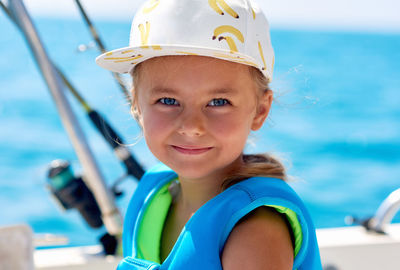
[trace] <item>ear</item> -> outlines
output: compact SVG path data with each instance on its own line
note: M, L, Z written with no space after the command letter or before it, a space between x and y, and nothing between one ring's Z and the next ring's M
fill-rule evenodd
M143 119L141 111L139 107L140 106L137 106L136 111L135 117L141 127L143 127Z
M142 126L143 122L143 119L141 111L139 106L137 100L133 100L132 103L131 108L131 112L132 116L133 116L140 126Z
M261 128L267 117L269 113L273 99L273 92L270 90L266 90L260 97L258 103L258 105L255 117L254 116L253 122L251 128L254 132L255 131Z

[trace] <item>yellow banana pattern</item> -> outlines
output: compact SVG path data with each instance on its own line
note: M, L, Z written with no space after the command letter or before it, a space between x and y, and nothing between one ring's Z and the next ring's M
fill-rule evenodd
M142 25L144 24L139 24L138 27L141 34L141 48L149 48L148 43L149 36L150 32L150 24L147 20L146 22L146 26ZM157 45L152 45L151 47L155 50L160 50L162 49L161 46Z
M254 21L256 18L256 13L250 1L249 4L253 17Z
M139 59L143 57L143 56L139 54L140 55L135 55L127 57L107 57L103 59L108 60L112 60L116 63L128 62L131 61Z
M214 29L212 40L225 41L231 52L223 53L214 52L213 56L218 58L232 61L256 67L260 67L260 65L244 57L237 54L239 52L236 41L244 44L245 40L244 36L240 30L231 25L221 25ZM116 63L129 62L133 65L141 61L134 61L144 57L140 54L135 54L135 50L129 49L122 51L118 54L114 54L111 52L107 53L105 59ZM151 28L151 24L148 20L138 25L140 40L140 48L145 49L162 50L161 46L157 45L149 45L149 40ZM239 19L239 14L227 4L232 0L208 0L208 3L211 8L220 15L228 14L235 19ZM159 6L161 0L148 0L142 10L143 15L151 12ZM267 66L262 45L260 41L258 43L259 57L257 61L262 60L262 70L266 70ZM202 55L197 53L186 51L182 51L176 50L176 54L193 55ZM249 11L255 21L257 16L255 9L250 5ZM271 68L271 74L273 71L275 58L273 58Z
M244 43L244 37L242 33L236 28L232 26L228 25L223 25L218 27L214 30L214 34L212 38L214 40L218 37L219 42L220 41L225 39L231 51L238 52L238 50L234 40L231 37L227 36L222 36L222 34L227 33L229 33L235 36L240 42Z
M198 56L200 54L191 52L183 51L174 51L179 54L190 55Z
M221 58L229 60L233 60L238 63L240 63L257 67L257 64L254 62L249 61L242 57L238 55L231 55L220 53L214 53L213 55L218 58Z
M208 0L209 5L219 14L221 15L225 15L224 14L223 10L217 5L219 4L228 14L237 19L239 19L239 17L238 13L233 10L226 2L225 0Z
M226 40L227 43L231 51L236 52L238 52L238 50L236 45L234 41L231 37L227 36L226 37L222 37L218 40L222 40L222 39Z
M242 33L236 28L232 26L228 25L223 25L218 27L214 30L214 34L213 39L214 39L220 35L224 33L230 33L237 37L237 39L243 43L244 43L244 37Z
M221 58L225 58L233 60L243 60L243 61L246 59L238 55L232 55L220 53L214 53L213 55L216 57Z
M263 65L262 70L265 70L266 68L266 64L263 51L262 46L259 40L258 44L259 50L264 66Z
M127 51L122 51L121 54L124 54L134 52L134 50L125 50Z
M147 43L148 45L148 40L150 32L150 23L146 21L146 26L142 25L144 24L139 24L138 26L141 36L141 47L144 48L148 48Z
M142 13L143 12L145 14L150 13L152 11L159 5L160 1L161 0L150 0L143 9Z
M208 0L209 5L219 14L222 15L224 15L224 13L217 4L217 1L215 0Z

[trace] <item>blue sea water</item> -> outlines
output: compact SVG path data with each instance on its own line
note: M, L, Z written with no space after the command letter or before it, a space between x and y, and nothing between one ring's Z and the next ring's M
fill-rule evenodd
M345 226L344 219L348 214L366 218L374 213L382 200L392 191L400 187L400 34L291 30L273 29L271 33L276 54L275 78L272 87L275 91L276 101L267 124L262 130L252 135L247 152L274 152L285 159L293 179L291 184L305 201L318 228ZM69 245L94 244L103 231L89 229L75 211L61 212L46 189L47 166L53 159L70 159L77 174L81 168L59 118L56 108L21 34L9 20L0 13L0 225L23 223L30 224L36 233L52 233L66 235L70 240ZM92 106L102 112L123 137L145 168L155 164L156 160L147 149L143 140L138 140L140 132L129 113L129 109L111 75L95 65L94 59L99 53L94 49L81 53L77 51L78 44L88 44L91 40L88 30L80 20L70 19L39 19L34 20L51 57ZM96 133L79 105L69 96L103 173L110 185L123 173L123 169L101 137ZM96 22L96 26L109 49L127 46L130 22ZM129 178L123 185L126 195L117 201L123 213L136 184ZM400 216L396 215L395 222L400 222Z

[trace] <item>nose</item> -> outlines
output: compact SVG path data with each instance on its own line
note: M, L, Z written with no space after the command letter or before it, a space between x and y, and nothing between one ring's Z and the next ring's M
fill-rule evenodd
M197 110L193 108L186 108L177 119L178 123L178 132L179 134L191 137L195 137L202 136L205 132L205 121L204 116L201 110Z

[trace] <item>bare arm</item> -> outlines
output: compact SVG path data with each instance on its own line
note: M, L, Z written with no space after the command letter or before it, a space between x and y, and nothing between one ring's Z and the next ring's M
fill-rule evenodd
M272 209L265 207L260 207L252 212L236 225L228 238L223 251L221 259L222 265L224 270L260 269L271 270L281 270L292 269L293 265L293 247L290 234L289 229L283 217Z

